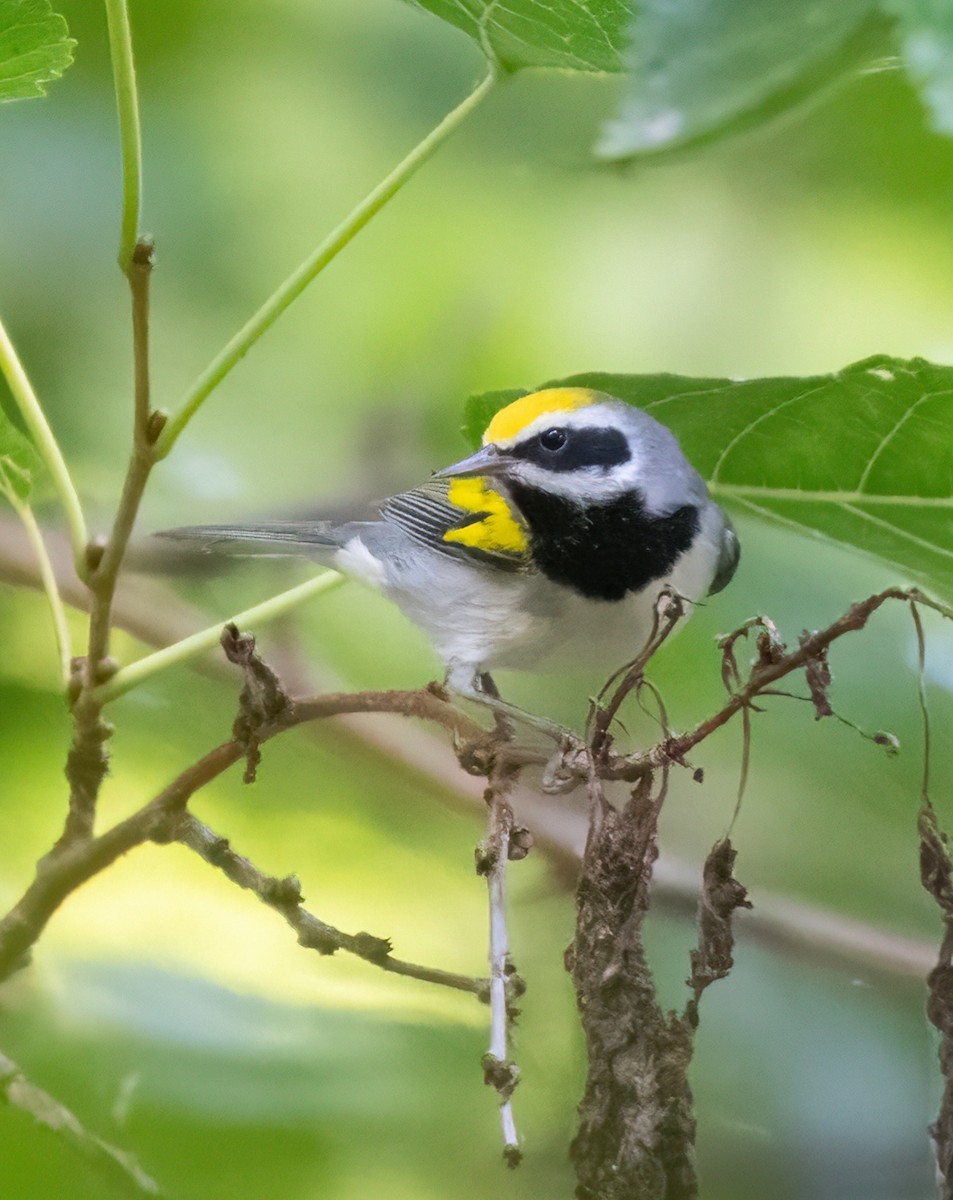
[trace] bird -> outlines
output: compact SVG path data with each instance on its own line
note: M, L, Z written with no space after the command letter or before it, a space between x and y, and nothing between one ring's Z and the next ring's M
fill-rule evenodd
M648 413L594 388L563 386L531 392L507 404L491 418L478 451L436 472L428 481L380 502L375 519L190 526L162 531L161 536L198 543L203 550L304 556L363 581L382 592L425 632L444 665L446 687L474 700L498 695L492 676L499 669L542 671L567 664L609 669L635 658L650 637L660 593L668 587L682 599L685 609L726 587L735 572L741 551L735 529L669 430Z

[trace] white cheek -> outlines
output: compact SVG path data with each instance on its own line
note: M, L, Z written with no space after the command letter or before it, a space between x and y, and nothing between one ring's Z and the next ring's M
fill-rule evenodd
M627 462L608 469L595 467L563 472L547 470L530 463L523 463L514 473L515 479L529 486L573 500L608 501L639 486L639 465L637 456Z

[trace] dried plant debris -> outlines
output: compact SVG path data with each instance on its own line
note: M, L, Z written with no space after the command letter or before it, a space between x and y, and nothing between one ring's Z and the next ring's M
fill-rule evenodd
M260 745L262 732L282 722L290 716L293 705L278 676L257 654L255 638L248 634L241 634L236 626L230 623L224 627L221 642L227 658L243 670L244 680L239 699L239 711L233 726L232 735L242 748L246 763L243 779L245 783L253 783L257 777L257 769L261 759Z

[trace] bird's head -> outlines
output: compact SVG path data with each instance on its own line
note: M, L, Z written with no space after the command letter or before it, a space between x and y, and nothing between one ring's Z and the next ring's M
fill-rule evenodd
M607 504L625 494L638 493L647 511L663 514L689 504L703 504L707 495L703 481L687 461L672 433L648 414L600 391L568 387L542 390L520 398L497 412L487 427L481 450L437 473L441 476L456 478L478 476L557 496L584 506Z

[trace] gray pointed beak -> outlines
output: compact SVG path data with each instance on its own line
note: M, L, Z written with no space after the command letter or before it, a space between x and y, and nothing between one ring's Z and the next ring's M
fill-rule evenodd
M485 446L469 457L436 472L434 477L466 477L502 474L515 464L518 460L507 454L492 443Z

